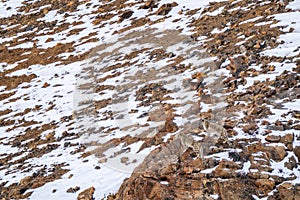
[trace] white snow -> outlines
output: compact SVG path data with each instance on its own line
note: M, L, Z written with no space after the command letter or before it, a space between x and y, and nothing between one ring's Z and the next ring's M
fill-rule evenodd
M79 21L84 23L75 26L71 25L64 30L55 33L48 29L39 30L36 36L27 42L25 34L30 32L21 32L10 38L0 38L1 43L8 42L17 38L23 42L16 46L7 45L9 50L14 50L20 48L29 49L33 47L35 40L38 49L45 49L53 47L60 43L65 44L74 42L75 52L63 52L57 56L65 59L87 52L106 43L106 48L92 52L104 57L97 63L91 63L92 58L64 65L59 62L44 65L38 64L32 65L25 69L14 71L6 76L17 76L34 74L38 77L28 83L24 83L10 91L5 91L5 86L0 86L1 95L10 92L17 92L10 97L0 101L0 111L11 109L10 113L0 116L0 120L14 119L16 124L20 123L22 119L37 122L29 128L33 128L50 123L57 123L57 127L52 130L48 130L41 133L41 140L53 130L55 137L60 137L64 131L81 133L82 137L78 139L66 138L59 142L59 148L48 153L39 158L27 159L24 166L31 170L27 172L19 171L15 165L0 170L0 182L9 181L6 185L18 182L23 178L30 175L44 166L50 169L53 164L65 163L64 169L71 170L59 179L27 192L34 191L29 199L75 199L81 191L91 186L95 187L95 199L100 199L111 193L116 192L125 178L129 177L135 167L139 165L154 147L148 148L138 152L143 142L134 143L125 147L131 149L113 157L113 154L123 149L123 143L104 152L107 162L102 164L98 163L99 158L93 155L85 158L79 158L81 154L72 154L76 147L63 147L66 141L82 144L93 141L103 144L112 139L120 138L127 135L151 137L164 123L147 121L147 117L138 117L142 114L162 108L156 104L139 108L140 101L136 101L134 92L149 83L157 83L162 82L165 89L176 91L167 95L175 99L162 101L158 103L179 104L175 112L178 116L174 120L183 131L189 122L194 122L198 119L198 115L187 112L198 99L197 93L182 87L182 81L197 72L206 72L207 76L204 81L208 84L213 83L218 75L230 76L226 69L220 69L217 74L209 73L201 66L216 59L205 54L205 50L197 48L207 37L199 37L199 41L193 43L179 40L174 42L169 41L167 48L160 44L167 36L163 33L167 30L183 29L181 34L187 36L193 33L187 25L192 19L200 17L201 10L208 6L209 1L191 1L175 0L179 5L174 7L163 22L133 29L120 34L113 35L114 32L131 25L130 18L118 23L119 16L112 17L106 24L94 25L93 21L97 15L91 13L106 2L91 0L89 8L85 3L81 4L75 12L66 17L57 10L50 11L37 21L52 22L57 20L56 26ZM282 26L287 26L277 40L285 42L274 49L265 50L261 55L288 57L299 55L300 37L300 1L296 0L289 3L288 7L295 10L292 12L273 15L279 22L271 27ZM122 59L126 54L146 48L158 49L162 48L167 52L183 55L184 59L181 63L187 65L192 64L192 68L179 75L163 69L173 60L169 58L155 62L150 60L149 53L143 52L130 61L129 65L117 69L107 70L109 66L118 63L122 65L128 61ZM1 158L11 154L27 150L23 148L12 147L10 143L16 135L24 134L27 127L21 127L8 131L14 125L0 126L1 138L0 145ZM81 119L65 122L60 120L61 117L70 116L84 108L90 108L88 103L94 100L99 100L112 98L111 104L97 111L95 115L89 113ZM290 70L295 67L295 63L270 63L276 67L273 73L246 78L247 82L246 86L239 86L235 92L243 92L257 80L263 81L268 78L272 80L285 70ZM0 2L0 18L9 17L16 14L24 14L17 11L25 1L12 1ZM122 75L102 81L101 85L112 85L116 86L129 84L124 91L121 87L116 90L104 90L102 94L95 94L94 90L97 85L96 81L121 71ZM155 39L141 44L135 42L146 35L141 35L131 38L125 38L130 34L143 31L146 27L156 29L150 33ZM292 171L279 172L291 153L283 161L271 163L275 170L272 174L283 176L288 176ZM150 13L146 10L137 10L142 2L131 7L134 12L131 18L143 18ZM282 104L288 110L300 110L300 99ZM286 111L270 108L275 115L268 117L269 122L275 122ZM0 63L0 72L15 68L18 64L27 61L25 59L14 64ZM226 106L226 102L221 102L213 107L201 102L202 112ZM82 38L91 33L96 33L94 37L100 41L83 44ZM15 114L22 112L27 108L34 109L35 105L41 105L40 110L30 112L14 118ZM208 156L220 160L228 158L228 151ZM249 138L255 136L245 136L239 127L234 129L239 133L233 138ZM185 16L184 12L196 8L201 8L194 16ZM21 25L17 21L15 25L1 25L1 29L8 30ZM241 172L246 173L250 171L250 160L243 165ZM80 186L80 190L75 193L66 193L67 188ZM206 15L215 16L223 12L224 6ZM84 28L77 34L67 35L70 31L79 28ZM14 157L12 161L20 159L29 153L26 152ZM214 29L212 34L224 33L228 28L222 30ZM86 84L90 87L80 91L77 86ZM240 23L254 22L262 18L257 17ZM128 157L128 164L119 162L122 157ZM210 169L202 170L201 173L211 173L216 167ZM257 26L268 25L271 21L256 23ZM151 21L163 18L162 16L150 16ZM38 12L48 7L47 5L35 10L30 13ZM107 118L106 115L109 110L113 111L112 117ZM274 135L280 135L285 133L273 131ZM159 6L170 1L161 0ZM115 119L120 115L125 115L124 119ZM223 94L213 94L221 99ZM138 113L128 113L136 108ZM250 66L259 70L261 66ZM217 199L219 195L211 195L211 197ZM156 73L154 77L150 77L151 72ZM188 113L188 117L182 117L184 113ZM95 132L98 134L89 134L89 131ZM47 82L50 86L42 87ZM106 14L117 14L114 11ZM52 37L53 41L45 42ZM176 23L172 22L176 19L180 19ZM169 184L164 180L161 184ZM238 37L244 39L244 34ZM166 135L165 141L171 135ZM242 41L235 45L242 45ZM97 165L101 169L94 169ZM179 10L184 13L179 15ZM298 130L295 135L300 135ZM295 168L294 173L299 173ZM294 180L296 184L300 180ZM18 98L17 102L12 100ZM30 54L27 52L21 55ZM67 178L72 174L72 178Z

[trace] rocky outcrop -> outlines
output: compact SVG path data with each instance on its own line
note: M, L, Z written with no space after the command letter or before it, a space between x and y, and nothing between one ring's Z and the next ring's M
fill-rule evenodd
M288 109L280 115L276 112L283 108L286 102L295 102L299 97L299 56L284 57L268 56L261 53L268 49L273 49L281 45L276 39L281 34L294 32L292 28L285 32L280 28L270 25L278 22L274 21L264 25L264 20L275 14L293 12L286 7L288 2L275 1L268 4L251 4L250 1L234 2L212 2L209 7L205 8L200 18L194 20L190 26L194 27L195 33L192 37L204 36L208 38L203 44L210 55L218 57L215 70L225 68L231 73L228 77L224 76L222 81L228 94L226 98L227 105L227 117L224 123L224 127L228 133L229 143L220 141L211 144L206 156L199 158L193 148L180 149L181 154L172 153L172 163L166 158L157 156L164 151L161 147L153 151L135 171L130 178L126 179L116 194L109 197L111 199L247 199L261 198L276 199L300 199L298 184L289 182L298 178L300 154L299 139L295 134L299 128L299 113L292 109ZM203 88L209 89L202 81L194 82L193 89L197 90L201 103L208 104L213 104L211 95L203 92ZM294 69L284 70L279 70L279 65L275 66L274 63L279 63L283 66L290 62L295 64ZM216 114L212 111L202 112L200 108L200 117L209 119ZM275 76L271 79L264 76L272 74L278 70ZM163 164L150 168L159 160ZM172 140L170 140L162 146L172 145ZM242 10L241 7L250 9ZM242 117L237 115L242 112ZM260 77L257 81L254 77ZM257 22L262 24L257 26ZM210 14L214 12L219 14Z

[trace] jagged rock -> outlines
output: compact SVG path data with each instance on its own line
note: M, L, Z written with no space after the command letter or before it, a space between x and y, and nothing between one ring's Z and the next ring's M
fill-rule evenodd
M69 190L68 188L66 192L69 193L75 193L80 190L80 187L76 186L74 187L70 187Z
M279 142L281 138L281 136L277 135L268 135L265 139L267 140L265 141L274 142Z
M293 186L292 184L288 183L284 183L280 185L279 185L273 194L274 195L269 196L268 199L273 200L281 199L286 200L299 200L300 198L300 193L298 189L297 190L297 185Z
M160 184L159 181L147 178L143 178L142 176L133 175L133 176L126 180L126 182L131 184L122 184L117 195L115 199L123 200L140 199L165 199L168 197L168 193L170 192L167 185Z
M152 11L152 9L157 7L156 1L152 0L148 1L146 1L144 5L139 8L144 9L151 9Z
M228 181L222 181L218 184L220 192L220 198L223 199L229 200L244 199L252 199L252 195L255 194L256 194L256 188L253 181L249 179L245 178L247 179L231 179Z
M292 114L293 117L299 120L300 120L300 111L293 111Z
M193 168L193 172L197 172L205 169L205 164L203 160L204 159L198 159L200 158L192 160L191 159L190 164Z
M254 134L259 127L253 123L271 114L269 107L273 106L276 109L283 109L285 103L300 97L299 84L300 61L297 56L280 58L279 56L264 56L260 53L266 48L271 50L281 43L276 41L286 28L273 26L276 21L273 16L278 13L291 12L285 6L289 1L274 1L252 4L247 1L212 2L203 11L214 14L201 15L202 9L185 10L184 5L180 11L180 15L191 15L196 13L199 18L191 17L191 23L186 25L198 32L191 36L191 40L198 40L202 35L207 38L204 44L208 53L222 61L210 68L211 71L226 67L233 75L222 74L220 81L228 91L234 92L226 99L229 112L237 117L236 123L225 121L225 127L230 136L238 135L234 128L242 128L245 133ZM145 142L143 147L159 146L140 166L130 178L125 181L115 198L124 199L212 199L211 195L219 195L218 199L254 199L253 195L264 196L282 182L299 178L292 173L282 177L264 173L264 171L272 172L271 162L284 160L288 150L293 150L300 162L300 147L293 148L294 135L292 133L282 136L266 135L266 142L280 142L287 146L268 146L259 139L242 139L232 138L230 145L219 142L210 153L217 153L237 148L237 152L229 152L229 156L233 161L220 161L217 155L212 154L202 159L196 157L192 148L185 149L175 142L171 145L166 144L163 137L169 133L174 133L180 129L172 118L165 120L164 126L155 137L147 138L123 137L104 144L99 152L99 158L107 150L121 144L127 146L141 140ZM78 5L85 7L92 7L96 25L115 27L114 18L120 16L119 22L127 18L130 23L122 28L127 31L137 26L150 25L165 20L172 9L177 3L164 4L153 12L159 2L150 0L124 3L123 1L106 1L98 7L94 2L82 1L51 0L51 6L47 6L43 1L28 1L17 9L25 13L35 11L24 18L19 14L5 18L1 18L4 28L1 32L5 38L15 37L12 41L6 40L0 47L4 63L17 64L14 68L4 66L0 73L2 86L6 87L0 97L9 108L15 99L7 97L15 95L6 90L30 87L42 81L40 85L45 90L50 89L51 79L41 79L36 75L12 76L8 75L16 70L22 71L32 65L54 63L68 64L85 59L87 54L71 56L60 61L60 53L71 53L76 50L73 42L66 44L60 43L52 48L45 49L36 39L32 48L17 49L13 47L35 38L34 32L44 34L41 27L47 27L47 33L55 34L69 27L75 27L82 22L83 16L76 18L75 23L58 23L62 26L56 26L57 20L52 22L40 21L38 18L56 10L58 14L64 14L63 18L67 19L68 15L74 15ZM56 132L46 135L39 133L39 128L30 131L29 122L2 117L0 123L3 127L9 124L8 132L16 128L26 129L23 137L8 140L12 146L28 150L29 155L13 154L6 158L5 154L1 155L0 166L9 169L31 170L22 168L28 159L41 157L55 148L50 146L45 149L37 149L48 143L58 143L63 137L56 141ZM37 188L48 182L59 178L68 171L53 167L55 175L48 173L51 169L47 169L31 176L26 177L19 182L11 185L0 184L1 191L0 199L21 199L30 198L27 190ZM151 83L137 92L136 97L142 103L138 106L152 106L153 102L165 103L170 92L161 84ZM293 117L292 122L277 121L273 124L263 121L262 126L268 126L264 134L269 134L274 130L284 131L290 129L300 130L298 110L284 114L281 118ZM281 71L280 67L271 63L282 63L283 69L287 63L297 63L297 67L292 70L286 70L274 80L257 81L244 92L235 93L235 89L252 83L248 78L263 74L271 75ZM299 199L300 185L283 185L274 191L274 199ZM171 58L172 69L180 72L184 67L174 57L185 57L161 50L151 51L150 61L156 61ZM201 103L211 104L214 93L209 93L210 89L200 76L192 85L191 89L197 90ZM133 13L132 6L138 5L142 9L149 9L144 19L130 19ZM112 68L119 72L97 81L98 85L111 78L122 75L123 70L120 64L106 67L107 72ZM77 199L92 200L95 188L91 187L80 193ZM289 159L284 163L284 167L295 171L296 159L292 152L288 152ZM214 115L213 111L199 113L200 102L198 106L193 106L193 114L213 119ZM250 158L251 170L258 172L236 173L243 166L235 164L248 162ZM75 46L91 42L92 37L100 32L96 31L77 41ZM114 100L109 99L95 103L95 109L104 108ZM126 55L130 62L126 63L121 54L115 62L129 64L134 64L134 56ZM146 112L138 117L142 118L148 116L150 121L161 121L165 116L153 117ZM100 86L96 90L97 94L103 95L105 90L113 90L115 86ZM114 117L110 110L105 117L109 119L124 119L125 114ZM251 123L243 127L239 123L239 112L244 110L246 115L242 120L242 124ZM45 35L50 46L57 42L63 42ZM63 31L70 35L81 35L77 29ZM71 142L63 142L61 146L67 148L76 146ZM15 23L25 24L24 29L29 32L22 36L22 28ZM213 173L202 173L202 171L216 167ZM256 22L265 22L266 20L272 23L256 26ZM143 50L131 53L147 56ZM14 112L9 110L0 112L2 116ZM121 162L128 163L128 157L121 157ZM69 192L76 192L80 187L70 188ZM28 112L18 113L14 116L24 116ZM53 78L62 78L65 76L55 74ZM24 100L32 100L24 93ZM133 109L131 114L138 113L138 109ZM222 65L225 61L231 63L226 66ZM57 129L53 127L49 127L50 132ZM35 12L40 7L45 7L39 12ZM6 138L0 138L1 142L5 143ZM49 130L40 129L47 134ZM114 156L121 155L119 150ZM220 30L213 34L211 30ZM43 59L46 53L49 59ZM275 103L279 99L284 103ZM287 32L294 32L293 27ZM112 129L104 134L111 134ZM107 162L107 157L100 161ZM43 112L48 108L41 107ZM240 23L247 19L248 23ZM242 41L243 45L235 45ZM59 123L66 122L63 118ZM45 136L47 141L41 140ZM116 51L110 54L117 55ZM146 78L141 85L147 82ZM201 125L198 133L202 131ZM186 67L190 69L196 66ZM30 82L24 86L24 82ZM69 127L71 133L73 128ZM248 19L255 19L255 22Z
M45 82L42 87L42 88L46 88L46 87L50 86L50 84L46 82Z
M241 159L241 157L239 153L237 152L229 152L229 159L230 157L233 161L237 162L235 161L240 161Z
M226 120L224 124L224 128L227 129L233 129L235 126L237 122L236 122L232 120Z
M93 196L95 189L94 187L89 187L91 188L88 188L78 194L77 200L92 200L94 199Z
M258 127L255 123L251 123L251 124L243 126L243 128L242 128L245 133L253 134L258 128Z
M295 124L292 128L296 130L300 130L300 124Z
M187 166L183 167L182 171L186 174L192 174L193 171L193 167L191 166Z
M246 57L242 56L238 56L240 57L235 57L233 58L229 57L230 63L231 64L227 66L227 69L231 71L230 72L234 75L232 76L238 76L240 72L244 71L247 67L248 64L246 62Z
M294 140L294 134L290 133L285 135L281 138L281 142L285 144L290 151L293 149L293 145L292 144Z
M130 10L128 11L126 11L123 13L122 14L120 17L122 20L125 19L127 19L131 17L134 12Z
M268 156L268 158L272 159L278 162L283 160L287 154L287 153L284 146L267 146L261 143L257 143L253 145L247 147L249 152L265 152Z
M278 190L287 189L293 188L293 185L290 183L286 183L288 182L284 183L283 183L277 187Z
M285 150L285 147L283 146L275 146L273 147L267 148L266 150L270 153L270 157L274 160L276 161L280 161L284 159L287 153Z
M287 134L283 136L282 135L281 142L284 143L286 146L288 143L292 143L294 140L294 134L290 133Z
M121 163L125 163L124 164L128 163L129 159L128 157L122 157L121 159Z
M164 132L168 132L172 133L177 131L178 129L178 128L177 124L170 120L166 120L164 128L161 130Z
M288 161L284 163L284 166L291 170L293 170L297 163L295 158L296 157L292 156L288 159Z
M268 153L262 152L261 151L261 155L257 156L250 155L250 159L251 163L256 163L260 165L269 166L270 166L270 162L269 158L270 159L267 154Z
M172 9L174 7L178 5L176 2L172 2L174 3L163 4L156 12L157 15L167 15Z
M298 164L300 161L300 146L295 146L293 150L298 159Z
M266 195L269 192L274 189L275 185L275 181L274 181L270 179L257 179L255 182L256 185L260 190L261 191Z
M250 167L250 169L257 169L261 172L269 172L273 171L273 168L269 166L265 165L255 164L257 163L252 163Z
M231 178L236 176L236 175L235 171L241 168L241 166L232 161L224 160L223 159L214 171L215 175L216 176L222 178Z
M280 191L279 189L279 193L278 195L279 199L284 200L294 200L298 198L299 199L300 197L296 197L295 199L295 194L293 190L291 189L281 189Z

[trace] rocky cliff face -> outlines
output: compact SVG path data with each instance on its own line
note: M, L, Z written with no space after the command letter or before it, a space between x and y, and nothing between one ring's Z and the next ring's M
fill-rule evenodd
M75 199L192 199L300 199L299 163L300 159L300 53L300 28L299 1L213 1L190 2L178 0L172 1L127 1L123 0L109 1L53 1L0 1L0 21L2 38L0 45L0 199Z
M288 15L295 12L283 2L252 4L248 1L232 3L228 2L212 3L202 11L202 17L194 20L191 24L195 29L194 37L204 36L208 38L203 44L209 54L217 57L216 70L223 67L230 71L230 75L222 79L226 93L225 98L228 104L226 108L226 117L224 126L229 134L230 144L217 143L213 144L208 155L203 158L198 158L192 148L188 148L183 154L177 156L178 160L168 165L159 166L151 168L159 163L156 159L160 154L175 155L175 153L166 154L163 149L173 144L173 140L166 142L163 147L153 151L135 171L130 178L126 179L116 194L111 196L110 199L255 199L259 198L278 199L300 199L300 188L297 179L299 172L298 163L299 159L298 146L298 109L292 110L285 114L278 115L277 111L284 108L285 99L289 102L299 102L299 47L295 47L293 53L286 57L275 55L270 56L267 52L279 50L284 42L277 39L282 34L288 34L293 32L294 28L286 26L279 27L271 24L276 24L276 14L280 13ZM290 70L284 69L285 63L294 63L294 67ZM207 116L208 112L204 112L200 111L200 116ZM201 93L199 99L203 100L206 94ZM167 161L169 157L167 155L161 162ZM280 66L273 65L280 62ZM217 11L215 15L210 14Z

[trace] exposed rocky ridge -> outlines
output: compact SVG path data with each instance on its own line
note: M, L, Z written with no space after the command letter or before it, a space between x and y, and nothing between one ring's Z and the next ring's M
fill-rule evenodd
M39 198L34 194L54 195L64 193L70 198L88 199L108 193L98 184L105 180L105 167L116 167L108 162L118 160L117 166L128 166L134 172L121 186L117 194L107 197L111 199L252 199L256 198L281 199L299 199L300 193L299 178L300 138L299 105L299 74L300 70L299 53L300 48L295 46L285 55L269 55L268 50L290 47L279 36L300 32L292 26L300 22L296 19L288 25L281 25L275 14L299 12L288 6L291 1L233 1L215 2L204 8L188 9L179 2L151 1L118 1L87 1L24 1L17 10L18 14L0 18L3 38L0 45L1 67L0 75L1 125L0 145L3 150L0 155L0 197L6 199ZM229 143L217 139L202 159L193 149L176 143L176 134L180 133L202 139L206 134L199 119L206 119L220 122L227 130ZM74 103L74 108L66 111L65 107L70 107L70 94L74 95L69 85L75 75L78 81L77 86L87 98L78 100L79 106ZM77 187L86 174L81 178L73 172L79 165L86 166L80 173L93 169L94 176L102 177L99 182L94 180ZM137 102L136 106L124 114L119 108L127 101ZM216 104L225 102L227 107L215 108ZM85 140L84 136L96 136L96 140ZM68 182L68 186L59 185L56 180ZM133 122L120 123L129 116ZM180 84L180 89L169 86ZM94 154L98 163L92 163ZM115 177L120 181L127 176ZM173 29L157 28L161 25ZM9 9L3 0L2 7ZM113 120L118 125L110 125ZM80 119L87 119L82 124ZM132 72L135 67L140 70ZM108 172L106 177L113 176ZM141 11L147 13L140 16ZM147 106L153 106L151 111ZM46 191L42 189L51 187Z
M229 95L227 95L227 112L233 112L243 111L244 117L229 122L229 126L224 125L232 135L236 135L235 131L229 131L238 127L247 135L253 135L252 139L240 139L232 137L230 146L216 143L217 150L212 150L211 154L219 152L228 152L228 159L218 159L210 156L203 159L195 157L195 152L189 148L183 155L179 156L178 161L167 166L162 166L143 173L145 166L150 166L148 159L152 160L164 150L155 149L135 171L132 176L123 183L117 194L110 196L109 199L250 199L268 197L268 199L300 199L299 184L293 184L292 180L296 180L299 173L299 166L298 147L293 145L293 141L300 139L293 134L298 128L299 118L277 120L273 122L267 121L268 116L273 114L268 105L278 108L282 108L282 104L278 103L278 99L285 99L284 102L292 102L299 99L299 53L294 56L286 57L272 57L261 55L262 50L274 48L280 44L276 38L285 32L281 30L286 27L270 27L277 21L267 16L279 13L292 12L292 10L286 8L287 2L272 2L260 6L258 1L253 4L249 1L233 3L226 2L213 3L203 11L202 17L193 21L191 26L195 26L196 33L192 36L196 38L200 36L207 36L207 41L203 45L211 55L220 58L217 62L217 67L226 67L231 73L231 77L224 77L223 82ZM282 68L287 63L293 62L297 65L289 71L285 70L278 74L274 80L267 78L262 81L254 80L253 85L247 85L247 77L256 77L262 74L269 74L276 70L272 62L282 63ZM272 166L276 163L282 163L282 167L277 173ZM205 15L205 12L211 12L221 9L220 13L213 16ZM249 86L244 91L236 92L240 84ZM289 130L285 134L273 135L272 132ZM241 24L246 20L260 16L257 20ZM272 23L256 26L259 22L270 21ZM212 33L214 29L225 30L220 33ZM260 65L260 70L253 69L253 65ZM283 175L284 168L287 168L290 173ZM283 113L282 118L290 113ZM251 169L246 173L245 168ZM292 28L287 32L293 32Z

